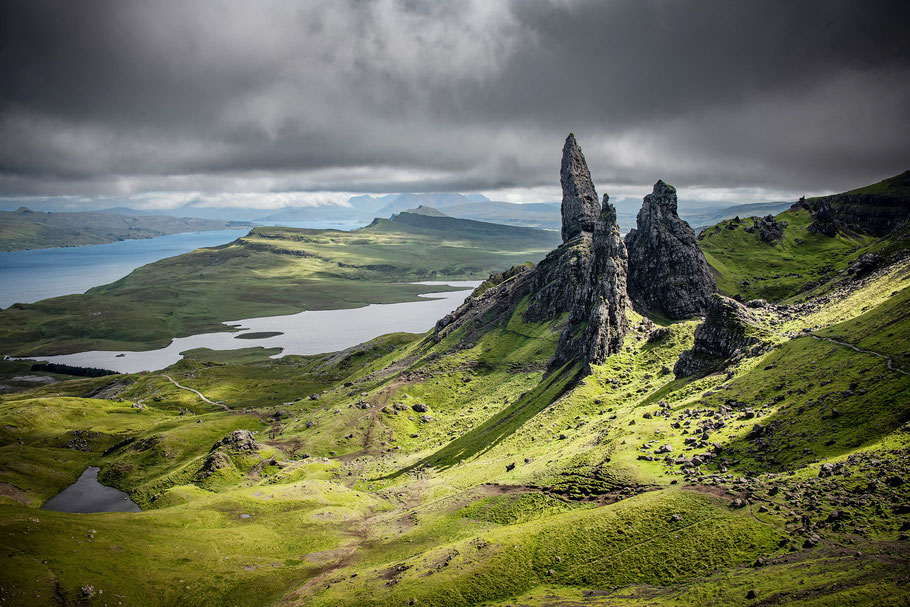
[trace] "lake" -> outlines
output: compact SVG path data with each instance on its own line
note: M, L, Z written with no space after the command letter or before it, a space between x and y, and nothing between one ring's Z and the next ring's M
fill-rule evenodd
M283 349L281 355L295 354L303 355L333 352L354 346L384 334L395 332L422 333L432 328L438 320L456 308L481 281L425 281L417 284L463 286L461 290L421 295L421 301L392 304L375 304L352 309L301 312L296 314L228 321L224 325L239 326L241 330L234 332L209 333L174 339L166 348L142 352L120 351L92 351L67 355L30 357L39 360L78 366L102 368L125 373L160 370L181 360L181 352L196 348L209 348L215 350L229 350L260 346L267 348L279 347ZM265 334L257 340L256 333Z
M90 465L82 474L77 481L46 502L40 509L74 513L121 512L137 512L141 511L138 505L130 499L127 494L114 488L102 485L97 479L100 468Z
M47 298L84 292L93 287L111 283L127 275L138 267L166 258L186 253L199 248L225 244L247 234L247 229L183 233L148 239L126 240L108 244L18 251L0 252L0 308L6 308L15 303L32 303ZM311 221L307 222L288 222L282 225L315 229L335 229L347 231L362 227L364 223L335 221Z

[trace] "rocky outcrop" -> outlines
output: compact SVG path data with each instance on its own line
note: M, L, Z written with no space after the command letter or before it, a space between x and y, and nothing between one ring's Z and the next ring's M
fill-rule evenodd
M562 214L562 234L563 242L567 242L584 232L593 233L600 211L597 195L583 154L575 139L574 134L570 133L564 144L560 175L563 194L561 210Z
M744 231L751 233L757 232L761 240L768 244L776 244L782 242L783 238L783 229L788 226L788 222L777 220L770 214L762 218L752 217L753 226L744 228Z
M842 194L803 201L794 206L805 208L812 214L813 222L808 228L810 232L823 234L832 237L839 232L867 234L880 237L890 233L910 217L910 207L907 203L907 198L887 195L859 194Z
M253 437L249 430L239 429L231 432L222 439L214 444L210 451L211 452L224 448L230 451L239 452L254 452L264 448Z
M233 463L228 455L220 450L209 453L195 477L199 480L203 480L209 477L217 471L226 468L233 467Z
M755 354L760 351L768 335L766 331L759 326L757 319L751 311L734 300L715 293L710 300L706 320L695 329L695 342L692 349L682 353L674 367L676 377L701 376L722 368L727 362L743 356Z
M716 286L712 271L697 243L695 233L689 225L678 217L676 189L661 180L654 185L653 192L644 198L644 203L637 217L637 228L630 231L625 240L628 256L629 274L628 279L630 296L635 303L647 311L660 313L672 319L681 319L704 313Z
M264 447L254 439L252 434L249 430L239 429L233 431L214 444L196 475L197 480L203 480L209 477L217 471L226 468L233 468L234 464L231 458L231 453L250 454L258 452Z
M862 254L854 263L849 266L848 271L853 274L858 278L865 276L877 269L885 265L885 261L880 255L873 253Z
M526 296L530 299L522 318L527 322L556 321L566 317L566 324L549 367L553 369L574 360L598 364L621 347L626 328L628 256L616 220L616 211L605 195L602 212L584 158L571 133L563 151L562 169L563 201L563 244L550 253L535 267L516 267L501 275L494 275L480 287L454 312L437 323L434 338L439 341L460 327L469 326L462 340L473 344L479 332L489 325L501 323Z
M604 195L602 210L591 239L591 255L586 264L585 280L576 288L573 303L569 311L569 322L562 334L555 354L551 362L551 367L556 367L574 359L580 359L592 364L602 364L609 355L620 350L627 327L626 311L630 307L627 294L628 255L616 220L616 210L609 202L609 197Z
M572 309L577 292L585 286L593 253L592 234L583 233L549 253L537 266L529 278L531 299L530 304L524 315L524 320L531 322L538 322L555 319Z

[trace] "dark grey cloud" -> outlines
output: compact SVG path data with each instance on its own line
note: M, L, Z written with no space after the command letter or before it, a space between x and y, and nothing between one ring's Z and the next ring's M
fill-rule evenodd
M598 182L615 186L651 183L660 177L700 192L748 187L751 193L834 191L882 178L910 167L910 44L904 30L910 11L906 2L799 1L795 2L534 0L454 2L394 1L156 3L119 0L72 2L4 2L0 24L0 196L127 196L153 192L230 192L491 190L555 185L562 140L570 130L578 135Z

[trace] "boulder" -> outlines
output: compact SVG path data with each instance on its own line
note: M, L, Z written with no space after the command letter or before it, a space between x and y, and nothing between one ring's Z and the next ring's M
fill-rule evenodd
M761 240L767 244L773 245L783 241L783 229L789 225L786 221L777 221L771 214L761 218L753 217L753 226L751 231L757 232Z
M709 301L708 313L705 321L696 328L693 348L682 353L674 367L674 372L677 377L686 377L696 375L703 375L718 370L730 360L749 354L753 355L759 352L769 336L767 331L759 326L755 317L748 309L734 300L715 293Z
M872 253L868 253L859 257L849 268L849 272L854 274L858 277L864 276L882 266L883 260L880 255Z

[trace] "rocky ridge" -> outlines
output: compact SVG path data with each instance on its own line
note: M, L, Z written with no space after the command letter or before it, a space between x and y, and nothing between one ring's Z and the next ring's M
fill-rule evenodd
M660 180L654 186L652 193L644 198L644 203L637 217L637 228L630 231L625 240L629 263L629 293L635 303L647 311L660 313L672 319L681 319L706 313L711 295L717 290L712 270L697 244L695 233L687 223L678 217L676 189Z
M845 193L807 199L802 198L792 206L794 210L804 209L809 211L814 219L809 231L833 237L837 233L862 233L880 237L889 234L898 226L910 220L910 210L905 203L910 189L910 170L901 174L871 187Z
M620 235L615 209L604 194L602 205L589 199L595 190L587 166L573 135L568 136L563 151L562 166L564 241L535 267L521 266L491 277L455 311L436 323L434 338L438 342L460 327L469 327L462 338L463 344L471 344L486 327L504 322L523 298L530 298L522 318L527 322L565 321L555 353L548 364L551 371L575 360L587 365L603 363L607 357L620 350L629 327L626 313L633 301L647 312L657 312L675 320L707 313L707 320L697 328L695 346L681 357L674 370L679 377L706 373L762 344L764 333L753 313L735 301L715 294L716 286L711 269L696 242L694 231L678 217L676 189L658 180L651 195L645 196L636 226L624 242ZM766 220L761 225L771 231L780 226ZM591 212L598 211L595 223L590 222Z

